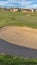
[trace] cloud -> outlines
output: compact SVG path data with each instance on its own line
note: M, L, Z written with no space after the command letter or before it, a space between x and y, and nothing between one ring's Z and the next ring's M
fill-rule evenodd
M7 5L7 2L2 1L1 3L0 1L0 6L3 6L4 4L4 7L6 3Z
M30 4L32 5L28 5L24 8L29 8L27 9L32 8L36 9L37 8L37 4Z
M35 0L36 1L32 0L0 0L0 6L9 7L15 7L26 8L37 8L37 4L36 3L37 1Z

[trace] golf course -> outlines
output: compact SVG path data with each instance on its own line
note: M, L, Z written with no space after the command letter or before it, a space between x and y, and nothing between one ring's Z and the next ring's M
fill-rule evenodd
M23 65L22 62L24 63L24 65L30 65L30 64L28 64L30 62L34 63L34 64L31 64L31 65L35 65L35 63L36 63L36 65L37 65L37 59L34 61L33 59L30 60L30 61L28 61L25 63L24 61L26 61L27 59L25 60L25 58L30 58L31 57L31 58L37 58L37 12L33 12L33 13L32 12L25 12L25 13L22 13L22 12L11 12L11 11L7 11L7 10L0 10L0 54L3 54L4 53L4 54L7 53L8 55L11 55L11 56L9 56L11 59L9 60L9 58L8 58L8 62L10 61L12 63L12 60L13 60L13 63L14 63L14 60L16 60L16 62L15 63L16 63L16 65L21 65L22 64ZM6 56L3 58L3 55L0 55L0 59L2 59L0 61L1 62L1 65L2 65L2 61L3 63L5 62L6 64L3 64L3 65L6 65L7 64L7 65L11 65L11 64L6 63L7 60L7 57L5 61L4 60ZM23 58L23 61L21 61L22 59L19 59L18 57L13 59L13 57L11 58L11 56L21 56L21 57L25 57L25 58ZM21 64L18 64L20 60ZM18 58L18 62L17 62L17 58ZM4 49L4 51L1 51L2 50ZM5 48L7 51L5 51ZM14 47L13 45L15 45ZM13 51L15 49L15 51ZM18 55L17 52L18 52ZM15 64L12 64L15 65ZM16 46L18 46L16 47ZM7 50L7 49L9 49ZM11 49L13 49L11 50ZM8 50L10 50L8 51ZM7 43L7 44L6 43ZM10 45L11 44L11 45ZM8 45L9 45L9 46ZM10 47L10 48L9 47ZM12 47L13 47L13 48ZM21 50L22 49L22 50ZM20 51L19 51L20 50ZM33 61L32 60L33 60ZM36 62L35 61L36 61ZM16 62L17 62L17 63ZM26 63L27 63L27 64Z

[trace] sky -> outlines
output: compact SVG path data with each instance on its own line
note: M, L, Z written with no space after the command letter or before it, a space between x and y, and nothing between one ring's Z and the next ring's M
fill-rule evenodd
M16 8L14 7L18 8L16 7L21 8L28 8L28 9L32 8L36 9L37 7L37 0L0 0L0 7L7 7L12 8L12 7Z

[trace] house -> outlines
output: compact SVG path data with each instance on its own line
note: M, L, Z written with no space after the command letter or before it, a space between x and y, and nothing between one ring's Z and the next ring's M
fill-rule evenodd
M10 11L13 12L18 12L18 8L10 8Z
M15 8L14 7L13 12L17 12L19 10Z
M22 9L21 11L23 12L21 13L30 12L32 11L29 9Z
M13 12L18 12L18 8L13 8Z
M13 8L10 8L10 11L13 12Z
M31 9L32 13L36 10L35 9Z
M37 9L34 10L37 12Z

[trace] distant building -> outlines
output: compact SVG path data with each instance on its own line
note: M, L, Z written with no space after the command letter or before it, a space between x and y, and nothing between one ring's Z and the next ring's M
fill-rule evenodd
M34 9L31 9L32 13L34 12Z
M34 13L32 12L37 12L37 9L32 9L34 8L30 9L26 9L16 8L0 8L0 10L4 10L14 12L22 12L23 13L30 12Z
M13 8L13 12L18 12L18 8Z
M10 8L10 11L13 12L13 10L14 9Z
M23 13L27 12L31 12L31 10L29 9L22 9L22 10Z
M37 9L34 10L37 12Z
M17 8L11 8L10 11L13 12L18 12L20 10Z

